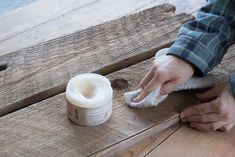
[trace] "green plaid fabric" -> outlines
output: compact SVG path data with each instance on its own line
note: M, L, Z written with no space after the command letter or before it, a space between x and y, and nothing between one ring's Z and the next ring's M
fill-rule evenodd
M194 65L196 67L195 74L200 75L204 75L213 69L216 65L220 63L229 46L235 42L235 0L209 0L205 6L200 9L195 20L190 21L184 24L181 28L175 41L169 50L167 54L174 55L179 57ZM230 76L230 80L235 94L235 73Z

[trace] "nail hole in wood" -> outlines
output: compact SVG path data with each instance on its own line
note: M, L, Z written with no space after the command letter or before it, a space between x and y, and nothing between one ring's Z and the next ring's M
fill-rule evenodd
M127 88L128 88L129 84L129 82L127 80L123 79L115 79L111 81L111 85L113 89L117 90L121 90Z
M0 71L3 71L7 69L7 64L0 64Z

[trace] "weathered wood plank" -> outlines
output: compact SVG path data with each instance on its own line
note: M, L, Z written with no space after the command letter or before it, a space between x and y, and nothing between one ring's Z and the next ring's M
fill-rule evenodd
M173 93L163 102L157 107L141 109L136 109L128 108L123 99L123 92L136 89L138 84L145 74L150 66L152 59L145 61L113 73L106 76L111 80L119 79L128 81L130 85L119 86L113 82L114 92L114 100L113 113L110 120L105 124L95 127L82 127L74 124L68 120L66 112L66 105L65 94L63 93L40 102L10 114L4 116L0 118L0 145L0 151L3 156L16 156L20 155L25 156L78 156L99 155L100 152L103 155L108 155L113 149L114 155L129 155L129 153L143 146L147 143L150 147L143 150L143 153L150 154L155 151L155 148L162 147L162 143L159 147L159 144L175 131L174 129L169 130L165 134L159 135L157 131L164 129L164 122L168 121L177 117L179 112L190 105L198 104L198 102L191 92L179 92ZM215 143L212 137L204 137L208 135L199 133L204 136L192 136L197 138L195 142L199 143L198 148L202 148L200 146L206 138ZM225 65L231 70L232 63L229 58L225 57L221 65ZM156 134L158 141L151 141L147 136ZM176 144L178 149L179 141L170 146L176 152ZM231 56L235 56L235 51L230 51L227 55ZM190 141L186 141L185 144L190 144L194 139ZM234 135L225 135L226 139ZM216 136L215 139L220 139L225 138ZM191 136L191 133L187 133L187 136ZM185 145L181 144L183 150ZM222 143L227 143L225 139ZM183 140L182 136L179 140ZM234 50L233 47L229 50ZM212 149L215 149L215 144ZM125 147L128 149L123 149ZM153 149L154 151L149 151Z
M180 116L176 115L177 116L164 122L158 125L143 132L123 141L112 146L99 152L92 155L90 156L99 157L134 157L142 157L146 155L159 145L178 129L182 124L179 123L179 117Z
M58 1L50 0L51 1L45 0L39 0L29 5L24 6L26 7L20 8L0 17L0 42L4 41L15 36L16 35L38 26L39 25L48 22L53 19L67 14L70 12L75 10L86 6L95 2L97 0L70 0L70 1L66 3L66 0L56 0Z
M235 149L234 151L235 143L235 128L233 129L229 132L224 133L220 132L211 132L207 133L199 131L192 129L185 125L184 125L171 136L160 145L147 155L146 157L152 157L161 156L168 157L172 156L177 157L196 157L200 156L213 157L222 157L220 156L233 157L235 154Z
M51 0L39 0L32 4L3 16L0 16L0 55L7 54L14 51L27 47L31 46L43 41L47 41L64 35L73 33L76 31L81 30L112 20L119 18L126 15L130 14L168 2L176 6L176 13L183 12L191 13L196 10L206 2L202 1L197 1L191 0L181 3L181 0L137 0L120 0L118 1L102 0Z
M181 24L186 21L192 18L186 14L173 15L174 8L172 5L166 4L141 12L107 23L82 31L43 43L11 54L5 55L0 57L0 64L7 64L7 69L0 72L0 116L44 99L57 94L65 90L65 86L68 80L76 74L81 73L94 71L102 74L106 74L139 62L153 56L156 50L168 46L174 39Z
M212 73L216 76L217 80L216 79L217 83L220 83L228 80L228 75L233 74L231 73L235 73L235 44L231 45L227 52L224 56L222 62L212 70Z
M177 121L178 112L187 106L189 101L192 102L197 102L191 92L180 92L171 94L168 99L156 107L141 109L133 109L128 107L124 102L123 93L137 88L138 84L147 71L153 59L148 60L124 69L113 73L107 76L110 80L123 79L128 81L129 85L119 86L112 80L114 89L113 114L108 122L102 125L95 127L84 127L76 125L68 120L66 110L66 102L64 93L55 96L25 108L4 116L0 118L0 145L0 151L3 156L17 156L21 154L23 156L72 156L81 155L88 156L117 144L123 143L124 142L125 146L132 145L132 140L137 142L140 140L145 140L144 137L148 137L146 134L153 135L165 127L160 123L174 118ZM175 129L167 132L167 133L171 134ZM165 138L159 138L159 142ZM126 142L123 141L133 138ZM165 133L164 137L168 136ZM135 135L138 139L134 138ZM139 135L143 133L143 136Z

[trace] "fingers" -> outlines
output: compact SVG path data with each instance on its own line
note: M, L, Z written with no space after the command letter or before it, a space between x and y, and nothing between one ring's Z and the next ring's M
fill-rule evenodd
M191 127L202 131L214 131L222 127L227 123L222 121L218 121L216 122L209 123L205 123L191 122L190 125Z
M180 116L183 122L190 122L191 127L204 131L210 131L214 130L227 131L231 130L234 126L234 110L234 103L230 103L234 102L234 98L232 101L230 100L230 96L226 91L227 86L223 84L219 86L217 86L206 92L201 94L196 95L202 99L213 99L214 97L214 100L209 102L194 106L186 109L180 113Z
M223 117L215 113L208 113L210 114L195 115L189 116L182 119L180 120L183 122L192 122L207 123L214 122L223 120Z
M180 115L181 119L182 119L189 116L196 115L200 115L208 113L213 113L217 112L217 108L215 106L216 100L213 100L213 101L205 103L198 105L197 105L187 108L180 113Z
M203 100L210 100L215 98L220 95L220 91L216 90L216 88L213 88L203 93L197 93L195 96L200 99Z
M135 102L139 102L145 98L148 94L148 92L144 90L142 90L140 94L141 95L139 95L132 101Z
M166 81L166 77L162 74L158 73L156 73L152 80L144 87L144 90L148 91L149 92L150 92L162 84Z
M140 83L139 85L143 90L144 88L151 80L154 76L154 71L156 70L155 66L152 66L152 67L148 72Z
M141 81L140 86L143 89L140 95L136 97L133 101L136 102L138 102L144 99L148 94L150 92L155 89L159 86L161 85L165 78L156 71L156 65L153 65L151 69L145 76L143 80Z

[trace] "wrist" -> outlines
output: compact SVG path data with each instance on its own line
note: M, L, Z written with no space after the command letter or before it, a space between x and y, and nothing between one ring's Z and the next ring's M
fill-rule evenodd
M188 67L190 67L190 68L192 71L193 74L194 72L196 68L197 67L193 64L189 62L183 58L180 57L172 54L167 54L173 57L177 60L179 61Z

